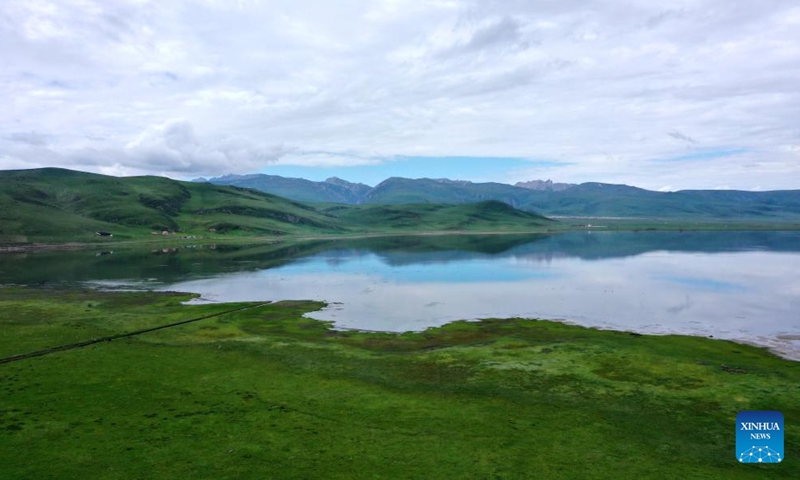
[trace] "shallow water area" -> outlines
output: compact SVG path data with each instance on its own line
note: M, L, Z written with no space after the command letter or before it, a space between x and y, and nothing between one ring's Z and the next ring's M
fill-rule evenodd
M389 331L420 330L460 319L524 317L563 320L580 325L658 334L678 333L736 340L766 346L787 358L800 359L800 232L582 232L545 236L495 236L391 237L341 241L324 241L267 245L118 252L97 257L88 252L59 252L0 258L0 283L78 283L99 288L139 288L196 292L203 302L309 299L329 301L329 307L308 316L333 322L337 328Z

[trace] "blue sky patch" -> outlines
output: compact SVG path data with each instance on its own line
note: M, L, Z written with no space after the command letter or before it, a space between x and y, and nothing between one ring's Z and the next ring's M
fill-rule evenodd
M678 156L659 159L654 160L657 162L683 162L708 160L738 155L749 151L745 148L735 148L731 149L724 149L712 150L698 151Z
M322 181L329 177L336 176L352 182L359 182L373 186L390 177L421 178L445 178L474 181L498 181L507 176L511 176L512 172L535 168L549 168L568 164L546 160L530 160L514 157L445 156L440 157L428 156L400 156L387 159L378 164L327 167L319 166L270 165L260 171L265 174L304 178L309 180ZM535 178L520 178L520 180L531 180Z

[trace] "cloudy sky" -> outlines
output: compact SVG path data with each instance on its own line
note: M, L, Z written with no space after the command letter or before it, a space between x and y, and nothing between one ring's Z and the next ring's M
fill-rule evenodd
M0 168L64 167L117 175L156 174L177 178L259 172L317 178L333 175L373 184L388 176L439 177L510 182L533 179L625 183L653 189L716 188L761 189L800 188L800 4L795 0L614 0L434 0L314 1L250 0L158 1L138 0L7 0L0 3Z

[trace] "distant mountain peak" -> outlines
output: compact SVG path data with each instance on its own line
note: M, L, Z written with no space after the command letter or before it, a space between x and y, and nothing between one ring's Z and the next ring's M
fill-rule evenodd
M577 184L563 183L555 183L549 179L547 180L535 180L524 182L518 182L513 186L539 191L563 191L576 185Z
M575 186L578 190L597 190L599 189L612 190L616 192L650 192L647 190L624 184L615 184L596 182L586 182ZM652 194L657 192L651 192Z
M335 177L329 177L323 182L344 187L348 187L361 186L367 187L368 186L362 183L350 182L346 180L333 176Z
M247 174L243 175L231 174L227 174L217 177L213 177L206 180L210 182L221 181L233 181L237 180L246 179L255 176L259 174Z
M473 182L465 180L454 180L446 178L440 178L436 179L430 179L436 182L445 184L464 185L469 185L473 183Z

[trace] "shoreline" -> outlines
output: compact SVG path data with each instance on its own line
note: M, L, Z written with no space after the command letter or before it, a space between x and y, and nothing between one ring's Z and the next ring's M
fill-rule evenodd
M733 224L729 225L709 224L689 224L678 223L663 225L644 224L640 226L626 225L616 225L599 227L590 225L582 226L565 226L558 228L512 231L489 231L443 230L399 232L368 232L345 234L324 234L273 236L235 236L212 238L204 236L190 239L176 238L156 238L149 237L100 242L57 241L35 242L0 242L0 255L7 253L22 253L56 251L67 251L98 248L173 247L183 245L190 241L192 245L223 244L265 244L322 240L342 240L372 238L418 236L450 236L529 235L551 235L572 232L602 233L621 232L719 232L764 231L775 232L800 230L800 224L789 223L783 224ZM570 217L575 220L582 219L590 219L594 217ZM632 221L636 219L625 219Z
M678 331L672 331L667 329L655 331L640 330L584 323L566 318L520 317L515 316L507 317L488 317L468 319L464 318L449 320L437 325L428 326L419 330L391 331L338 326L336 320L321 319L310 316L317 312L309 312L303 316L313 320L331 324L332 329L337 330L381 334L420 334L455 323L464 322L479 323L485 321L511 321L520 319L525 320L548 322L600 331L629 334L633 336L668 337L688 337L727 342L759 348L764 350L784 360L800 363L800 345L794 349L790 348L790 342L795 341L800 342L800 335L778 335L771 337L761 335L754 339L739 337L730 337ZM326 305L320 312L339 302L326 302ZM763 342L757 339L763 337ZM218 302L222 304L227 302Z
M134 295L151 294L158 296L184 296L191 297L181 303L182 306L191 307L204 306L217 308L241 310L241 305L260 306L271 304L315 304L321 307L303 313L302 317L331 332L348 332L381 337L389 335L398 338L417 335L429 336L446 329L456 328L460 325L471 324L478 328L483 325L498 322L510 324L517 321L543 322L554 326L557 325L613 334L625 334L634 337L662 337L666 339L694 339L707 341L729 343L756 348L783 360L800 364L800 348L795 351L781 347L787 347L785 342L800 341L800 335L784 334L768 337L762 335L752 339L740 337L729 337L665 330L649 331L623 328L610 325L594 325L564 318L549 318L520 316L465 318L447 320L442 323L426 326L417 330L406 330L398 331L339 326L337 320L315 318L313 314L322 312L342 302L299 299L260 300L236 301L216 301L204 298L196 292L165 290L128 290L108 289L89 287L85 288L67 287L55 289L62 294L88 293L99 296L118 293L129 293ZM40 288L28 285L0 285L0 292L5 289L38 292ZM156 327L155 330L179 326L185 322ZM132 336L140 332L122 334L122 337Z
M687 337L735 343L763 349L784 360L800 363L800 345L791 349L791 342L800 342L800 335L782 334L773 336L757 335L752 338L729 336L717 332L710 334L699 332L695 333L668 329L646 330L616 326L612 324L594 324L561 317L555 318L524 316L493 316L470 318L456 318L410 330L386 330L344 326L339 324L340 320L328 318L319 318L314 316L342 303L343 302L302 299L271 299L270 302L320 302L325 305L318 310L307 312L303 317L330 326L331 331L346 331L382 335L391 335L426 334L449 325L461 323L478 323L490 321L504 321L525 320L546 322L599 331L627 334L634 336L667 337ZM212 305L223 306L239 302L221 301L205 298L197 292L178 292L153 290L157 292L184 293L195 296L184 305ZM247 302L257 303L262 300L247 300Z
M180 478L256 476L270 478L290 470L310 479L321 471L348 478L354 470L373 478L385 474L384 462L414 467L408 478L492 478L512 470L527 478L552 470L565 477L620 478L620 459L633 470L625 477L640 478L656 471L670 477L733 478L742 472L727 441L708 441L730 436L734 418L741 410L777 410L792 418L799 413L795 394L800 385L800 365L757 347L699 337L642 335L580 327L557 322L516 319L455 322L420 333L390 334L332 330L331 325L302 316L323 307L322 302L290 302L183 305L195 295L164 292L108 292L45 288L0 288L0 314L5 334L0 337L0 357L13 359L0 366L0 379L9 394L1 397L4 468L13 477L83 478L111 473L119 477ZM572 457L532 455L536 451L569 452L578 450ZM796 473L787 462L775 471L790 479ZM787 429L787 446L796 445L797 435ZM677 454L688 461L674 463ZM490 460L476 464L476 456Z
M337 326L334 321L330 328L335 331L345 331L369 334L391 334L395 335L416 334L422 334L432 330L460 322L479 323L486 321L504 321L525 320L555 323L599 331L626 334L634 336L663 337L686 337L706 339L713 341L728 342L758 348L768 352L783 360L800 363L800 349L794 353L773 344L760 342L743 338L729 338L687 333L664 331L665 332L640 331L582 324L568 319L559 319L520 317L507 317L503 318L488 317L472 319L460 319L448 321L440 325L427 327L421 330L391 331ZM329 320L322 320L306 315L306 318L329 324ZM777 335L774 340L786 340Z

